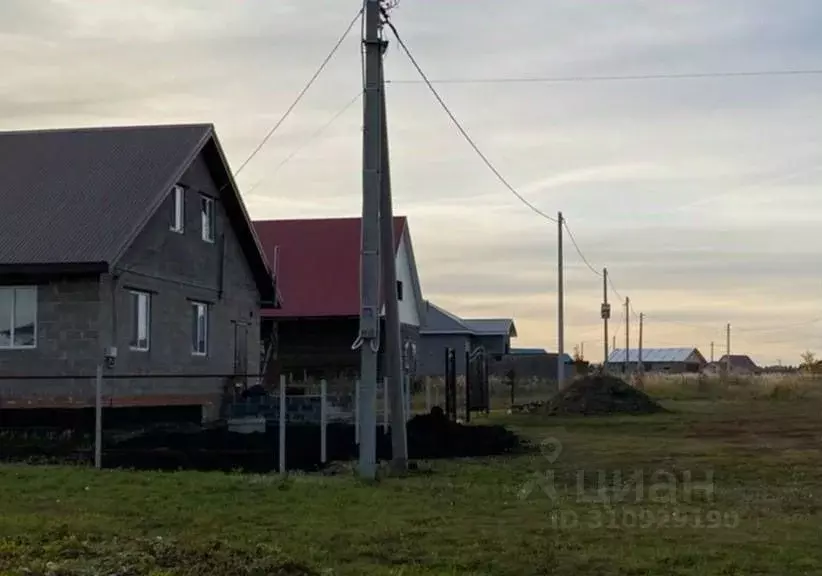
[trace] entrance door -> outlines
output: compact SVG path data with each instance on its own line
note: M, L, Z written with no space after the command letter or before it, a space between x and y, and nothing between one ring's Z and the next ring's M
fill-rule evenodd
M234 374L239 377L237 380L241 381L244 385L247 385L248 363L248 324L237 322L234 326Z

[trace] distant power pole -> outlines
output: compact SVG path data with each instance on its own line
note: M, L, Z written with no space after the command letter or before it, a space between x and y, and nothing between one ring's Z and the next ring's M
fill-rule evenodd
M558 224L558 310L557 314L558 326L558 350L557 373L558 389L561 390L564 385L564 267L563 244L563 217L562 212L558 212L558 216L557 220Z
M384 357L387 377L385 393L389 394L390 410L390 423L392 446L392 469L396 474L406 471L408 458L406 437L405 396L402 363L402 345L398 301L395 245L388 136L383 57L380 62L381 100L381 181L380 208L380 252L381 256L383 296L385 304L385 344L386 348ZM383 41L383 53L387 45L387 41Z
M630 341L629 337L630 319L629 310L630 312L630 299L626 296L625 303L625 345L626 349L625 354L625 361L624 370L627 375L629 372L629 359Z
M609 303L608 302L608 272L607 268L603 268L603 302L601 310L601 316L603 321L604 333L604 352L603 367L607 369L607 365L609 356L609 325L608 327L611 312Z
M643 370L643 333L644 317L644 313L640 313L639 318L638 346L638 362L640 374Z
M727 375L730 376L731 366L731 325L732 324L728 323L726 329L726 365L725 367Z
M377 391L379 340L380 221L381 161L382 148L381 125L382 121L380 63L382 58L383 44L380 38L381 21L379 0L365 0L365 75L363 149L363 187L360 273L361 277L360 295L361 300L359 336L357 340L361 355L360 380L360 439L358 472L361 477L372 480L376 477L376 403Z
M710 358L710 362L713 363L714 363L715 354L714 353L715 343L712 341L710 345L711 347Z

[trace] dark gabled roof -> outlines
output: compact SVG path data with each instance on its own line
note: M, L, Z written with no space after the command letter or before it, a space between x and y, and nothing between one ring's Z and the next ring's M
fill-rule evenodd
M95 271L110 271L169 194L171 189L199 154L203 153L215 183L222 191L221 198L254 274L263 300L275 301L275 293L271 275L211 124L192 124L0 132L0 273Z
M747 355L732 355L730 357L730 362L733 367L741 369L745 369L753 371L759 370L758 365ZM720 366L725 364L727 362L728 356L724 355L717 361Z

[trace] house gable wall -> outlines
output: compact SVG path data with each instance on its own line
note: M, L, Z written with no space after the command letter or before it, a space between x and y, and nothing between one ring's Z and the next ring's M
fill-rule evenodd
M122 257L105 293L110 295L105 309L111 311L108 320L110 341L118 348L118 359L112 373L124 374L143 373L184 375L189 377L163 380L147 379L120 381L116 393L122 396L156 397L159 403L165 402L164 397L176 397L178 401L217 406L227 378L190 378L195 375L228 375L234 372L235 324L246 323L247 374L258 374L260 358L259 293L247 261L228 218L206 163L201 154L179 181L184 187L184 229L182 234L172 231L173 196L170 191L164 202ZM141 290L151 294L150 349L146 352L130 350L129 343L133 320L130 305L130 290ZM206 357L192 355L192 299L209 304L208 335L208 353ZM203 242L200 206L201 194L215 199L215 243Z
M412 260L410 257L406 234L404 234L400 242L396 259L397 281L402 282L403 290L403 300L398 303L400 322L406 325L420 327L420 315L419 317L420 303L414 285L412 270Z

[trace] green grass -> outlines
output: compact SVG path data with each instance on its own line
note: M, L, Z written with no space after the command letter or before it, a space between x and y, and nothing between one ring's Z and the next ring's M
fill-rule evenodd
M426 463L431 472L403 478L384 478L375 485L364 484L351 475L278 477L186 472L170 474L55 467L0 466L0 574L64 575L279 574L407 575L438 574L679 575L822 574L822 490L822 421L819 401L778 401L670 400L665 405L676 413L641 417L550 419L534 415L493 415L536 443L553 436L563 446L553 464L540 451L511 457ZM630 484L626 501L609 504L579 501L577 483L581 476L588 498L595 493L598 470L605 474L611 487L614 472L622 472L621 482L638 473L645 483L639 499ZM689 502L681 481L686 470L699 482L713 474L713 498L696 489ZM652 490L651 484L657 471L675 474L676 490ZM556 496L549 499L539 482L551 470ZM651 500L660 494L675 498L674 503ZM534 488L526 498L523 488L531 481Z

